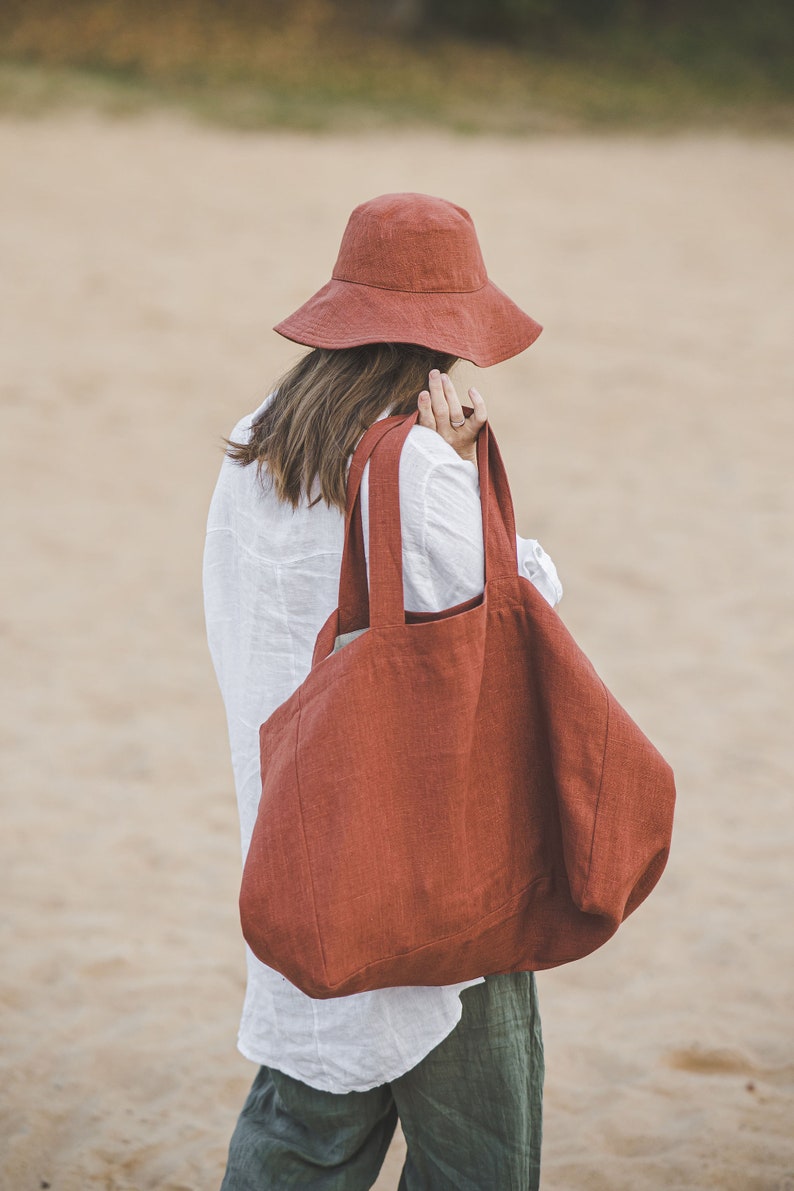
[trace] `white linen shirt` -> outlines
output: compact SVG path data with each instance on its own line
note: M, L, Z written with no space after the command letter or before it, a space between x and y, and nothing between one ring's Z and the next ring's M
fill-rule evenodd
M226 458L211 501L204 558L204 591L208 641L226 709L244 858L247 852L261 795L258 727L302 682L309 672L316 636L337 603L344 530L343 514L321 501L311 509L305 499L296 510L277 498L271 484L258 481L255 466L241 467ZM246 949L248 980L238 1039L240 1053L255 1062L272 1067L319 1089L334 1092L363 1091L390 1081L410 1070L451 1032L461 1017L460 990L479 980L451 986L395 987L320 1001L307 996ZM410 431L401 454L399 474L405 601L408 610L438 611L479 594L483 589L483 545L478 473L474 464L463 461L436 431L417 426ZM517 538L517 566L553 606L563 593L553 564L536 541ZM365 544L368 536L368 464L362 480L362 517ZM246 441L257 409L234 428L232 441Z

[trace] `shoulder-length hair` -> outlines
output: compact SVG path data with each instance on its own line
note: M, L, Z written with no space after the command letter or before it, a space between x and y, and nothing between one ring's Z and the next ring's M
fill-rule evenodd
M278 498L297 508L303 498L310 499L317 483L319 492L309 500L309 508L322 500L345 511L347 469L350 456L359 438L382 413L407 414L416 409L418 393L427 387L429 370L435 368L448 373L458 358L411 344L371 344L343 349L312 349L280 379L273 396L253 423L249 441L241 444L226 439L226 455L240 466L256 465L260 478L270 477Z

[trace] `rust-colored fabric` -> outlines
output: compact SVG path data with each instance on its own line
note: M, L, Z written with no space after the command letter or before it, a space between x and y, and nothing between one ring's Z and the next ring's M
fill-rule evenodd
M423 194L401 193L384 195L357 206L348 220L331 280L296 311L274 328L279 334L304 345L334 349L384 342L419 344L487 367L518 354L532 344L543 328L488 279L473 223L468 212L448 201Z
M487 425L478 442L486 569L483 597L434 615L404 614L398 489L399 455L416 414L379 420L362 438L351 463L339 607L320 632L309 677L260 729L262 797L242 881L240 907L244 935L256 955L314 998L336 996L392 985L450 984L487 974L548 968L577 959L601 946L657 883L668 857L675 793L671 769L601 681L552 608L516 569L513 508L502 459ZM364 464L370 456L370 592L362 543L359 489ZM338 649L337 638L363 629Z

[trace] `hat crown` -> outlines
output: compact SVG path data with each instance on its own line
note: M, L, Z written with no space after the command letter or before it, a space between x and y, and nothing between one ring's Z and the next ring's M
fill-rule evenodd
M343 236L333 275L334 280L398 291L421 293L457 293L477 291L488 282L487 274L472 219L466 210L448 201L421 194L400 193L384 195L360 205L352 212Z

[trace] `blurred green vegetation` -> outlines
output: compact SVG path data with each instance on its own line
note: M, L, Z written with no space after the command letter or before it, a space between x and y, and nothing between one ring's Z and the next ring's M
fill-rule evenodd
M280 0L5 0L0 12L0 110L32 114L66 104L123 113L164 106L189 110L204 119L242 127L342 128L431 123L466 131L523 132L601 128L672 129L688 126L731 127L788 133L794 130L794 0L560 0Z

